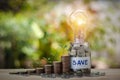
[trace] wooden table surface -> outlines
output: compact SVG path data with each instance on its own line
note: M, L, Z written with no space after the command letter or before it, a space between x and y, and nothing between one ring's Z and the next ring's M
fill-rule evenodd
M25 71L25 69L0 69L0 80L120 80L120 69L92 69L92 71L97 72L97 71L101 72L105 72L105 76L93 77L88 77L74 78L65 79L63 78L42 78L41 76L33 75L28 76L16 75L9 74L9 72L13 72L16 71L14 72L21 71Z

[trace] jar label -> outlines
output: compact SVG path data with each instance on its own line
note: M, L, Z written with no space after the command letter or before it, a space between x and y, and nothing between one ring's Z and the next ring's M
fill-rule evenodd
M90 57L71 57L71 69L76 70L80 69L91 68Z

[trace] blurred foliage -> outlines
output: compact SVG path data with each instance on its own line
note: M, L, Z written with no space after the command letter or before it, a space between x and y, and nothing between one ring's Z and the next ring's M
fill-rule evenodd
M57 15L60 12L51 11L51 10L56 8L54 7L63 1L51 0L1 0L0 2L0 49L2 49L4 54L4 62L5 60L4 68L21 68L21 67L25 68L38 67L43 66L48 63L48 64L53 62L55 60L60 60L61 55L64 55L68 53L67 51L69 48L70 44L73 40L73 32L70 26L67 22L67 18L64 14L60 14L59 18ZM109 58L114 58L115 49L114 49L106 44L105 37L110 33L106 31L108 28L115 32L120 32L120 30L113 26L116 26L111 23L111 19L108 15L108 17L106 17L105 21L101 20L102 21L97 20L92 23L96 24L94 28L92 30L88 31L86 39L90 44L91 50L98 51L98 52L106 50L109 55ZM84 5L87 5L89 12L94 15L91 16L97 15L97 11L94 10L90 8L90 0L85 0L83 1ZM115 39L110 37L107 41L109 41L112 45L116 44L116 40ZM67 0L63 2L66 3L71 3L74 1L70 0L71 1ZM112 61L112 59L110 63L111 66ZM47 14L47 18L46 20L46 16ZM118 64L114 64L112 65L116 65ZM114 12L111 10L110 10L110 11Z
M26 3L26 0L14 0L16 1L12 0L1 0L0 3L0 10L3 11L8 11L17 12L24 8Z
M63 49L67 42L67 40L66 36L62 36L66 33L60 28L56 29L53 25L46 23L44 17L39 17L35 15L30 13L30 15L29 16L27 12L21 12L14 14L12 13L16 12L16 6L19 7L24 1L20 1L22 2L16 1L11 0L6 2L4 0L3 2L9 6L6 7L5 5L1 7L1 11L2 9L6 12L0 12L0 47L4 49L5 59L6 62L5 67L7 68L24 67L30 67L32 66L31 64L33 63L33 67L44 64L44 63L41 64L40 59L47 58L45 59L48 63L52 63L52 61L57 60L59 60L61 55L65 53L65 49ZM42 7L46 5L42 5L46 3L49 7L51 4L48 5L48 1L47 2L43 0L37 5L37 1L36 4L32 3L29 3L30 6L34 6L32 4L36 5L33 7L40 6ZM63 25L64 28L67 25ZM46 7L44 8L44 10L47 9ZM29 9L25 8L27 9L29 13ZM9 11L6 13L7 9ZM24 62L26 61L29 63L26 63ZM65 23L61 23L61 25L63 24ZM39 11L42 12L42 10ZM29 65L27 66L26 64L27 64ZM58 33L59 31L59 35ZM49 8L48 9L49 11ZM26 15L23 15L24 14Z
M60 55L64 53L64 51L63 47L67 42L67 38L61 34L65 34L62 30L58 29L56 29L51 25L47 24L43 18L39 19L31 17L26 17L21 14L17 14L14 16L10 13L6 13L6 15L3 14L5 13L1 13L0 16L1 20L0 21L0 39L1 47L4 48L7 59L6 57L7 61L11 64L10 65L13 63L10 63L11 62L18 60L24 60L26 57L33 60L37 60L42 58L44 57L48 59L48 61L51 61L59 59ZM7 66L5 67L10 67L9 64L8 63L6 64ZM12 58L9 59L10 55ZM51 30L53 31L48 31ZM58 33L59 30L59 35Z

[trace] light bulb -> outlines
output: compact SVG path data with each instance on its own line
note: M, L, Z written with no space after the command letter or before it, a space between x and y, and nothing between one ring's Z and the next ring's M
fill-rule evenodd
M80 39L84 40L85 29L87 22L87 14L82 10L77 10L75 11L74 11L70 14L69 19L70 26L71 26L74 34L74 38L77 43L78 41L79 43Z

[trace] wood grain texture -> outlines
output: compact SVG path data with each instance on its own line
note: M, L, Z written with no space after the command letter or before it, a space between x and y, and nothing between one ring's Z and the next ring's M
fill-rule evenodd
M120 69L92 69L92 71L97 72L97 71L101 72L105 72L105 76L93 77L88 77L74 78L65 79L61 78L41 78L41 76L33 75L28 76L16 75L12 75L8 73L10 72L25 71L25 69L0 69L0 80L120 80Z

